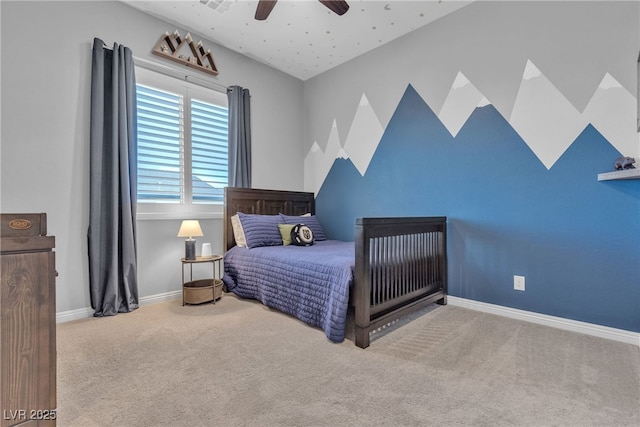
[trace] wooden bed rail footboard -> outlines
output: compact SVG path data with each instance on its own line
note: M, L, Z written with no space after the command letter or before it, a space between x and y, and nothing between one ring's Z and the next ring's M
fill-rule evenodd
M356 218L355 239L355 271L354 286L355 326L355 342L358 347L367 348L370 342L369 333L390 322L434 302L446 305L447 285L447 256L446 217L399 217L395 218Z

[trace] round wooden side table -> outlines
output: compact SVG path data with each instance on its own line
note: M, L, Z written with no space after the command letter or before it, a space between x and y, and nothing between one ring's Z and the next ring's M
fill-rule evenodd
M209 257L202 257L198 256L195 260L189 260L185 258L181 258L182 266L182 279L183 301L182 305L189 304L199 304L207 302L214 302L222 296L222 288L223 284L221 279L222 269L222 261L223 257L219 255L213 255ZM193 264L199 264L202 263L212 263L212 279L207 279L193 280ZM189 281L185 281L185 265L189 265Z

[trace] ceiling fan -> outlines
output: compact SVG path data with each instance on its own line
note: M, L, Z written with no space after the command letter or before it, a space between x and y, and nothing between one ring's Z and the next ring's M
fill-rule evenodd
M256 10L255 17L256 20L265 20L269 15L276 4L277 0L259 0ZM349 7L346 1L338 0L319 0L321 3L332 11L339 15L343 15L348 11Z

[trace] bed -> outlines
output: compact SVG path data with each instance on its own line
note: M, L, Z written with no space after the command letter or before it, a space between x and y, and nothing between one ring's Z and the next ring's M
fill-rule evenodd
M227 187L225 191L224 234L224 282L226 290L244 298L255 299L270 307L292 315L310 325L322 329L330 341L339 342L344 340L348 306L354 307L354 343L361 348L369 347L371 332L401 317L432 303L445 304L447 296L446 217L413 217L359 218L355 219L355 242L345 242L326 239L315 215L314 193L304 192L254 189ZM276 244L272 229L277 223L298 223L309 224L316 239L311 246L301 246ZM269 237L255 239L237 244L232 219L238 224L239 214L248 237L268 228Z

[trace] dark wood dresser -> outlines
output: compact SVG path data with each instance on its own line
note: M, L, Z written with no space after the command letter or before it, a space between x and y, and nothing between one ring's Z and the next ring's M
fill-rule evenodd
M1 407L0 426L56 426L56 407L56 328L55 267L55 236L47 236L45 213L34 214L0 214L0 270L1 274L0 295L0 401Z

